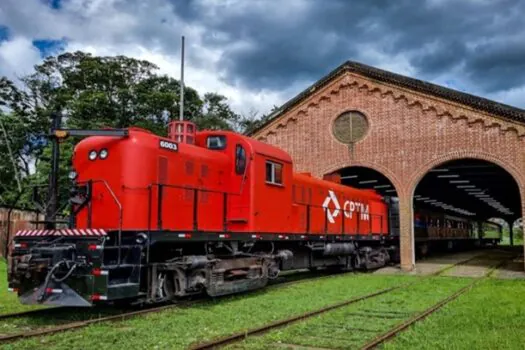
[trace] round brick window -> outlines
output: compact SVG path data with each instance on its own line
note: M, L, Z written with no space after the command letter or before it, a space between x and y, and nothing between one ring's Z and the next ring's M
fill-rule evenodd
M345 144L350 144L358 141L362 139L365 135L368 128L368 123L366 117L362 113L355 111L350 111L342 114L336 118L333 124L333 133L336 139L341 142Z

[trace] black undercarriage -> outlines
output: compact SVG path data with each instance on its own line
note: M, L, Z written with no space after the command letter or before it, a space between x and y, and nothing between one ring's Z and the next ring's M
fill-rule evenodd
M10 260L9 287L17 291L22 302L28 304L47 304L67 306L91 306L98 303L158 303L198 294L206 294L213 297L263 288L269 281L278 277L281 271L304 269L331 268L345 271L354 270L373 270L398 261L398 237L374 235L359 236L351 235L302 235L231 233L192 233L160 231L154 232L125 231L119 236L118 232L110 232L105 237L66 237L56 236L41 238L24 237L15 239L16 246ZM487 243L497 243L490 240L456 240L455 246L462 249L471 246ZM450 246L450 240L434 243ZM429 241L418 241L418 245L428 245Z
M269 280L277 278L280 271L332 267L343 270L366 270L375 269L397 260L397 250L394 239L378 235L371 235L359 237L346 235L335 236L232 233L208 233L146 232L126 231L121 233L111 232L105 237L59 237L34 238L30 237L18 238L10 261L9 287L18 291L22 303L79 306L89 306L95 303L121 301L128 303L155 303L204 293L213 297L263 288Z

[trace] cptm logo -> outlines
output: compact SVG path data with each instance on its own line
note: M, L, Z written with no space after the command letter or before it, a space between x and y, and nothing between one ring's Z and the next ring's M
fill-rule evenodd
M351 219L353 217L353 213L356 212L360 215L360 220L365 221L369 221L369 205L360 202L348 200L344 202L342 210L344 216ZM327 214L327 218L330 223L335 223L335 219L341 211L341 206L335 194L332 190L328 190L328 195L324 201L322 205ZM330 203L333 203L333 208L330 208Z

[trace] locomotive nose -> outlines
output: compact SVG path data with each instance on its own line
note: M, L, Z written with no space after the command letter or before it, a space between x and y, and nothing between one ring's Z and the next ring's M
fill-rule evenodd
M46 284L45 281L43 284L36 288L21 295L18 299L24 304L33 305L37 304L44 305L63 306L65 305L73 307L88 307L93 305L81 296L64 282L58 283L55 282Z
M19 293L19 299L23 304L38 305L48 305L82 307L93 306L90 297L93 293L93 277L90 272L92 268L87 251L87 243L75 246L72 242L58 243L54 238L45 243L41 242L37 245L24 243L25 248L13 260L11 275L11 282L13 289L17 289ZM84 250L78 247L86 247Z

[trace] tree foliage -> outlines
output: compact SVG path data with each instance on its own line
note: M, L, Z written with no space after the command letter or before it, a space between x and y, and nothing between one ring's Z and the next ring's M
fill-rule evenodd
M180 96L180 81L158 73L158 67L149 62L123 56L101 57L81 52L71 52L47 58L35 68L33 73L23 77L16 83L4 77L0 77L0 127L5 126L5 135L0 128L0 204L9 205L16 196L18 184L44 184L48 182L49 171L50 145L46 135L50 130L52 113L61 112L63 116L63 126L68 128L93 129L108 127L123 128L131 126L142 127L160 135L166 135L168 121L178 117ZM215 93L206 93L202 98L192 87L185 87L184 94L185 119L194 121L199 129L229 129L241 132L249 131L257 122L235 113L229 106L226 97ZM79 140L69 139L61 144L60 188L67 188L67 172L74 144ZM24 199L27 205L29 200L26 195Z

